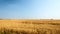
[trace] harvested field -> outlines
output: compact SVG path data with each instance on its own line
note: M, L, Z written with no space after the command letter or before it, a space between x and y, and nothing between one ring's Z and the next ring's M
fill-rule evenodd
M60 20L0 20L0 34L60 34Z

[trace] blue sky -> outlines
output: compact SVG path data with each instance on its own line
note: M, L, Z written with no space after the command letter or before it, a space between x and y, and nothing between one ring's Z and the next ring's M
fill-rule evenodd
M60 19L60 0L0 0L0 18L9 19L43 19L47 18L52 19L50 18L56 19Z

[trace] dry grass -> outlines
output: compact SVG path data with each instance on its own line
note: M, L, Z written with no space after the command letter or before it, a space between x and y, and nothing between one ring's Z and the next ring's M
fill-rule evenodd
M60 34L60 20L0 20L0 34Z

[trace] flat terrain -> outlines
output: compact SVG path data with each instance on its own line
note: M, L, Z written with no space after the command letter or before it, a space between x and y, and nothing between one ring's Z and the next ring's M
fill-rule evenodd
M6 34L60 34L60 20L0 20L0 34L3 34L1 33ZM11 33L11 31L12 31L12 32Z

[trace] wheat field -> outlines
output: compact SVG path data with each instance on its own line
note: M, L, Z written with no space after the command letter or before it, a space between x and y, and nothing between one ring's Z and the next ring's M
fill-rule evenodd
M60 34L60 20L0 20L0 34Z

